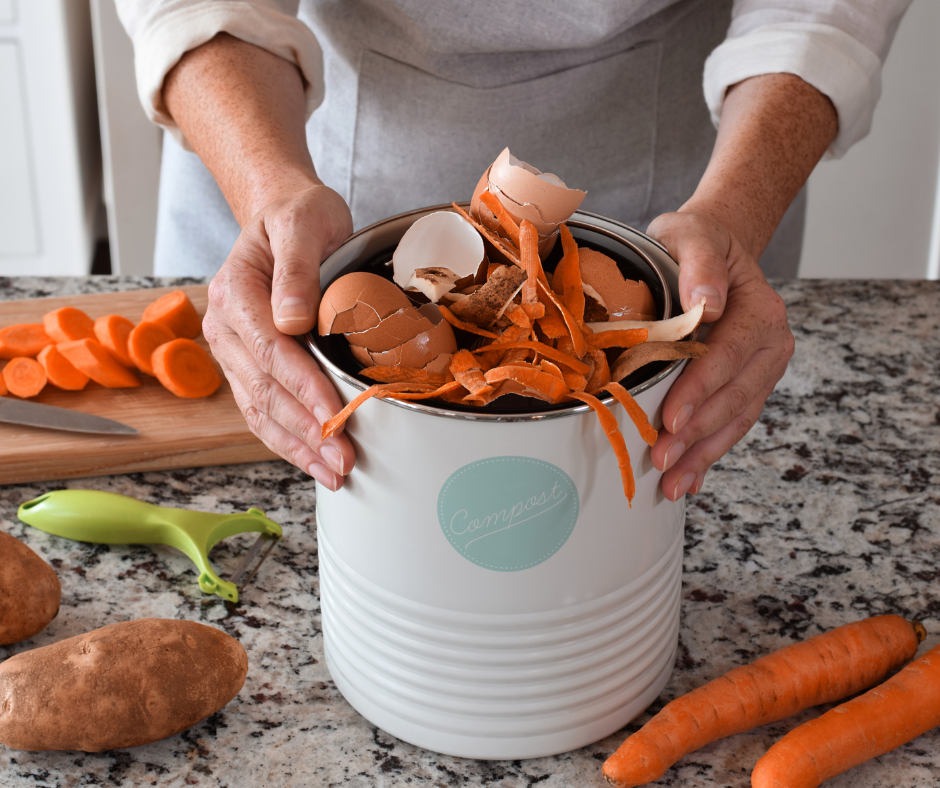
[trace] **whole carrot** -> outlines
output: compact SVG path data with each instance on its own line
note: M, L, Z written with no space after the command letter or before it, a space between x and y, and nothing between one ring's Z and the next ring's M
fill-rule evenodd
M715 740L788 717L811 706L838 700L875 684L914 656L919 640L914 624L898 616L884 615L845 625L769 654L748 665L733 669L723 676L669 703L634 735L630 736L604 764L603 772L608 781L621 788L642 785L658 778L681 757Z
M809 722L797 727L772 746L758 762L751 776L752 788L814 788L829 778L865 761L890 751L940 725L940 645L907 666L886 682Z

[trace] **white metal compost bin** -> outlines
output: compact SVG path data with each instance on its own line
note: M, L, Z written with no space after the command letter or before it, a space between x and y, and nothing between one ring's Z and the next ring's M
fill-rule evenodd
M615 456L594 413L584 404L522 415L463 412L426 404L373 399L361 406L345 426L357 450L356 466L338 493L317 485L317 512L324 649L329 672L346 699L369 721L403 740L439 753L482 759L522 759L572 750L608 736L642 712L659 694L672 670L677 645L685 503L664 498L648 449L620 405L612 404L631 456L636 479L636 498L628 509ZM579 241L626 255L650 271L666 317L677 300L678 267L659 244L627 226L581 211L568 224ZM323 286L393 248L412 222L438 207L388 219L354 235L321 266ZM677 361L631 390L656 427L661 426L661 403L683 365ZM308 334L307 345L347 402L368 386L328 359L321 339Z

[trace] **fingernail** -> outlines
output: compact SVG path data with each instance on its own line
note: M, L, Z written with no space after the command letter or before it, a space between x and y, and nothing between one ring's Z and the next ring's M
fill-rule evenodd
M288 297L283 300L278 308L276 318L278 322L286 323L309 320L310 315L310 307L306 300L296 297Z
M329 445L320 446L320 452L321 456L334 471L341 476L345 475L344 470L344 459L342 454L336 447Z
M307 472L321 484L334 492L336 489L336 479L335 475L331 469L321 463L313 462L308 467Z
M692 404L686 403L679 410L674 419L671 432L675 434L685 426L689 420L693 412Z
M682 455L686 449L685 445L681 440L677 440L668 448L664 457L663 468L664 472L669 470Z
M702 298L706 298L705 312L721 312L723 307L720 295L716 288L709 286L698 286L692 292L690 298L691 302L690 306L694 307L700 303Z
M686 473L678 481L674 489L674 500L676 500L683 495L686 494L696 478L694 473Z
M314 408L313 414L321 426L322 427L333 415L324 407L318 406Z
M695 483L691 489L691 494L696 495L700 492L704 482L705 474L703 471L702 473L698 474L696 478Z

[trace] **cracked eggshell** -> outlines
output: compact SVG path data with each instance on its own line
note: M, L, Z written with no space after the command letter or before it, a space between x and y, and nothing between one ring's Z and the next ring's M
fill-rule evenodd
M584 191L569 188L556 176L550 173L544 173L512 156L508 148L505 148L490 167L488 180L490 187L494 187L508 199L520 206L531 205L544 223L556 225L566 221L580 205L586 195ZM504 202L504 206L509 210L509 206Z
M345 334L351 346L361 347L373 353L389 351L401 345L421 333L430 330L433 326L432 322L417 309L409 304L383 320L376 326L363 332L353 332Z
M363 332L378 326L380 322L394 313L410 305L410 301L396 285L380 276L365 272L354 272L340 277L331 284L321 298L318 315L318 331L321 336L333 333Z
M442 373L448 366L450 356L458 350L452 327L442 317L436 307L427 304L436 311L436 323L429 309L422 308L422 316L433 326L403 343L384 352L366 351L365 349L352 347L354 355L364 366L402 366L416 368L425 368L430 371Z
M406 287L416 269L437 268L446 268L453 272L459 280L476 277L485 263L485 251L482 238L475 228L458 214L450 211L438 211L418 219L403 235L393 255L393 281L401 287Z
M407 287L417 289L432 302L437 303L446 294L454 290L461 278L448 268L437 267L415 269L408 281Z
M600 252L587 248L579 248L581 276L586 294L591 287L595 293L589 293L608 310L610 321L625 320L654 320L656 316L655 303L648 286L642 281L625 280L614 260Z

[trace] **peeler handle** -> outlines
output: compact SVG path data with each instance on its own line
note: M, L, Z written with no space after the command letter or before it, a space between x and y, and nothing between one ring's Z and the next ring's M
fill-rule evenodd
M158 514L161 508L124 495L94 490L56 490L22 504L18 511L19 519L29 525L54 535L80 541L110 544L143 544L166 543L167 525Z

